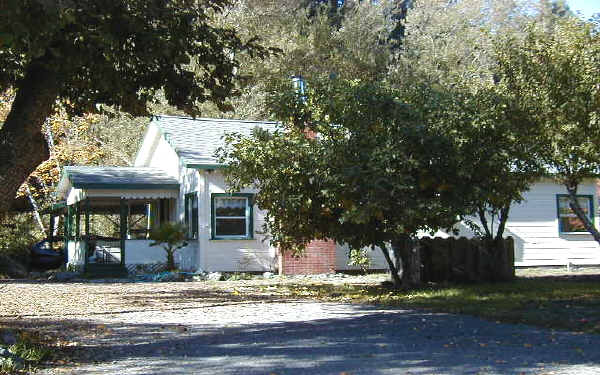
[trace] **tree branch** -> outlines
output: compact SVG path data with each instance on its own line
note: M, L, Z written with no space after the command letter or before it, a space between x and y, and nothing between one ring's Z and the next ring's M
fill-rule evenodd
M579 204L577 197L577 191L578 185L574 182L566 182L565 185L569 194L569 202L570 208L574 211L577 216L582 222L585 228L593 237L596 242L600 243L600 234L583 210Z
M488 226L487 218L486 217L484 208L482 206L478 206L478 214L486 235L486 237L492 239L493 237Z

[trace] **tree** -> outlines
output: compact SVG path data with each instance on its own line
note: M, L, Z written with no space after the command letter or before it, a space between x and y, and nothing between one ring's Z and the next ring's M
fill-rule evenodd
M140 114L146 113L146 105L154 99L156 93L161 92L169 103L192 115L199 115L198 104L207 101L214 102L222 111L231 108L226 99L235 93L235 69L239 64L237 53L246 52L253 56L266 56L269 51L257 44L255 38L243 42L233 29L213 25L212 18L230 4L228 0L181 0L153 2L142 0L93 0L79 1L5 0L0 3L0 91L12 86L16 95L0 133L0 193L4 198L0 203L0 211L6 211L18 188L32 171L48 156L48 149L41 130L44 122L53 112L57 101L64 103L70 113L81 113L96 110L98 104L113 105L129 113Z
M491 256L506 254L500 247L511 204L522 200L522 195L540 174L539 166L531 151L531 142L524 142L526 138L534 140L536 135L522 115L522 111L499 87L496 79L497 63L494 51L494 41L496 34L511 35L518 39L522 34L521 27L536 13L528 14L527 8L534 4L530 1L512 1L464 0L453 2L441 0L417 3L408 13L405 21L406 35L388 80L404 92L408 102L424 111L423 116L430 126L455 140L462 166L473 171L462 177L481 189L473 191L471 211L462 219L473 231L490 242Z
M186 246L187 246L186 237L187 230L183 224L177 223L165 222L158 228L152 231L149 238L154 241L149 246L161 246L166 252L167 258L166 267L167 271L172 271L176 270L176 267L174 259L174 255L176 251Z
M538 144L533 146L548 175L552 176L565 186L570 198L570 206L596 241L600 242L600 234L583 211L576 197L578 186L584 178L600 176L600 123L600 35L593 30L593 25L570 17L555 20L552 28L535 22L529 25L526 38L519 40L508 37L501 39L496 46L496 52L499 63L499 78L505 91L522 110L527 119L538 132Z
M243 81L242 95L232 100L234 110L224 114L208 102L203 108L210 116L264 120L272 116L266 104L267 94L273 90L271 83L301 75L307 81L320 77L336 76L340 78L356 78L382 81L386 74L390 56L390 34L395 24L390 11L392 6L387 1L371 2L348 1L335 15L340 18L332 24L330 1L264 0L239 0L219 18L219 25L236 28L242 36L249 37L257 34L267 45L280 49L281 53L271 56L263 61L240 57L240 67L237 73Z
M414 240L418 231L452 227L466 205L463 199L469 189L454 172L458 167L451 139L439 135L423 124L418 112L398 100L398 92L376 83L332 79L311 81L304 100L299 100L289 83L273 93L270 106L284 127L276 133L257 132L250 138L231 136L226 140L231 147L222 151L221 158L230 165L224 172L233 191L251 185L258 189L255 201L259 208L266 210L265 229L269 234L271 242L284 251L300 251L313 239L329 239L348 244L350 248L379 247L386 258L396 285L414 285L420 282L419 250ZM401 260L401 264L395 262L389 250L390 246ZM307 128L318 135L314 138L306 137Z

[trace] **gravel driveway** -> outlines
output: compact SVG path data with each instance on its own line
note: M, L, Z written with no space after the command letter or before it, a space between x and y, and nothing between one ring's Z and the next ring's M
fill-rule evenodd
M0 323L17 320L24 325L34 325L43 330L59 332L67 339L78 342L78 365L45 370L43 374L213 374L530 374L600 374L600 336L575 334L485 321L473 317L345 304L289 300L272 295L238 296L236 290L249 282L223 283L147 283L139 284L39 283L20 283L0 285L1 296L21 296L17 306L0 301ZM45 303L31 305L25 314L23 309L24 299L46 296Z

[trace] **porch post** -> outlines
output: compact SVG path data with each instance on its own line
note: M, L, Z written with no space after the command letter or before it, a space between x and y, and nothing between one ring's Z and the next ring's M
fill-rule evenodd
M85 233L88 240L89 240L90 232L90 202L89 198L86 198L85 202L85 206L84 210L85 214Z
M127 200L121 197L120 202L120 225L121 259L121 265L124 266L125 264L125 247L127 232L128 222L127 224L128 216L128 211Z
M64 228L65 244L66 245L71 238L72 218L72 213L73 209L72 205L68 205L64 224Z
M78 242L81 238L80 234L81 226L80 224L81 220L81 205L78 201L75 205L75 212L76 216L75 225L75 238Z
M49 223L50 228L49 231L49 238L50 248L53 249L54 237L55 217L53 212L50 212Z

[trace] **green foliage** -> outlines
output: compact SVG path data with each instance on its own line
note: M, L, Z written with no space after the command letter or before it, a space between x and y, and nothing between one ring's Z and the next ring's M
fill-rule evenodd
M423 123L419 111L399 100L400 92L375 83L339 79L311 80L304 101L299 99L287 82L271 95L270 104L277 118L282 120L282 129L272 134L258 131L250 138L230 136L226 140L232 147L222 152L222 159L231 166L224 172L233 192L250 185L257 188L256 203L259 208L266 210L265 231L270 234L272 243L285 251L299 252L310 241L316 239L331 239L354 248L377 246L387 255L386 244L400 238L415 236L418 231L451 227L468 206L469 192L472 188L456 171L461 169L453 140ZM319 135L313 138L306 136L306 129Z
M233 29L214 26L210 20L230 3L225 0L149 2L144 0L96 1L31 1L9 0L1 3L0 15L0 89L12 86L19 88L20 81L32 69L39 68L56 77L59 92L58 96L78 112L94 110L97 103L115 105L133 113L145 113L146 103L151 102L156 92L162 89L168 102L191 114L198 114L195 104L210 100L223 109L229 108L224 100L234 92L234 70L238 64L235 54L241 52L264 56L268 50L257 44L255 40L242 41Z
M28 260L29 252L32 245L42 239L44 235L37 226L31 214L16 214L14 215L5 215L2 219L0 216L0 253L10 256L22 261Z
M241 96L232 100L234 111L229 113L222 113L209 104L202 108L211 116L262 120L273 117L267 104L268 94L273 88L271 83L297 75L301 75L309 81L316 77L326 77L332 75L347 79L384 79L391 54L389 36L395 25L392 15L393 4L387 1L371 2L350 2L335 14L336 22L331 22L331 9L327 6L315 6L314 2L299 2L295 0L276 1L272 0L242 0L235 3L220 19L220 25L235 27L243 36L256 35L267 45L280 49L281 53L271 56L263 61L241 57L238 73L245 83Z
M30 261L30 252L33 245L44 237L44 235L36 224L31 214L16 214L8 215L0 216L0 277L22 278L27 276L27 267Z
M16 336L17 342L8 347L9 351L25 361L21 363L11 359L0 360L0 375L8 375L29 374L35 372L37 364L49 358L54 353L49 344L37 332L23 331L19 331Z
M370 250L362 248L364 249L350 249L348 253L349 260L348 265L351 266L356 266L360 268L362 272L366 272L370 268L371 262L369 255Z
M249 273L240 272L233 272L235 273L225 274L224 276L224 280L231 281L251 280L255 278L255 276Z
M600 35L594 32L592 24L573 18L560 18L550 25L533 23L528 26L526 36L522 41L509 37L501 38L496 47L496 53L499 63L498 73L501 87L521 111L525 120L531 124L536 139L522 137L519 142L530 142L531 149L549 174L565 185L571 197L571 205L588 230L600 243L600 234L582 211L575 198L577 188L583 179L600 175L600 93Z
M177 250L187 246L186 236L187 232L186 227L180 223L167 222L162 224L156 229L151 232L150 238L153 242L149 246L161 246L167 252L167 265L166 267L168 271L172 271L176 269L174 261L174 254Z
M0 132L0 180L4 181L0 186L0 212L7 211L20 186L39 165L48 158L48 144L42 131L44 122L54 113L58 101L71 115L98 111L108 106L136 115L148 115L148 104L163 98L165 102L190 115L196 116L201 113L200 104L210 101L221 111L232 110L228 98L237 94L237 73L241 55L247 54L253 57L265 57L274 51L260 45L253 36L243 41L233 27L220 27L215 24L215 17L231 4L229 0L181 0L165 1L123 0L80 1L68 0L7 0L0 2L0 92L13 88L15 96Z
M10 351L15 354L27 361L35 362L39 362L43 360L48 357L51 352L48 348L44 346L29 339L26 333L21 333L18 337L17 343L9 347Z
M600 36L592 32L591 26L575 19L561 19L550 32L536 24L531 24L527 30L527 37L520 42L511 38L505 38L498 43L497 52L503 88L522 109L528 119L539 131L542 141L538 150L540 157L551 173L557 173L561 180L578 182L584 178L597 175L600 171L600 163L597 156L600 150L600 128L599 124L600 108L600 86L598 86L600 57Z
M501 240L511 204L522 200L522 194L540 174L539 162L532 151L532 144L537 135L520 107L496 84L497 66L494 48L495 35L509 35L516 40L522 37L521 27L534 16L541 16L543 8L537 12L526 11L535 4L530 1L517 2L507 1L466 0L457 2L434 0L417 3L407 16L405 24L407 32L398 58L391 68L389 83L403 91L407 101L417 108L428 125L454 140L462 169L455 172L476 188L470 190L472 206L463 220L485 238ZM472 220L474 215L480 220Z

